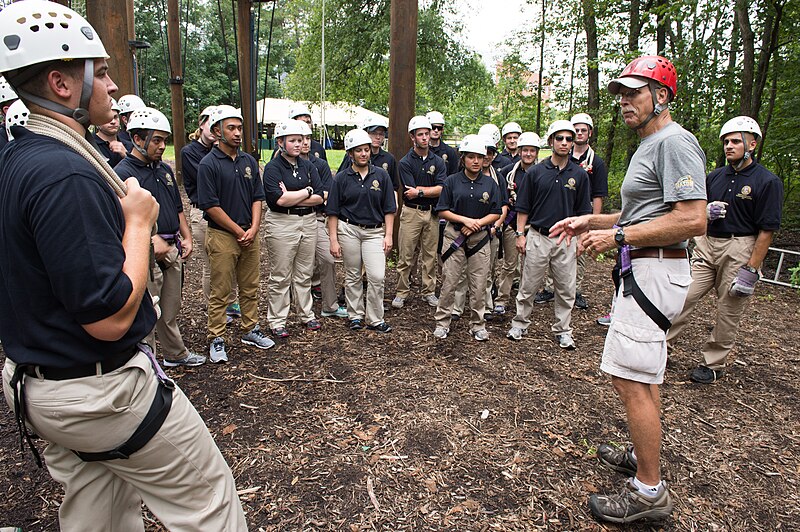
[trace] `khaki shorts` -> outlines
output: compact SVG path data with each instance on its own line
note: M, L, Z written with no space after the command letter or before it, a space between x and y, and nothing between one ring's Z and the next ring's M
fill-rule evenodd
M648 384L659 384L663 382L667 356L666 335L640 307L632 296L623 297L621 284L611 312L612 322L607 335L601 362L601 370L613 376ZM641 258L632 260L633 272L637 283L653 304L672 322L681 311L692 280L688 260L678 259Z

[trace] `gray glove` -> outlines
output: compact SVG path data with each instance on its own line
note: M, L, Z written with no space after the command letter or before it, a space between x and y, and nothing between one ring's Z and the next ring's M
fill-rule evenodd
M732 284L729 292L731 296L738 297L750 297L754 292L756 282L759 280L759 274L756 272L752 272L742 266L739 270L737 275Z
M720 201L714 201L707 204L707 220L712 221L719 219L725 218L726 214L727 203Z

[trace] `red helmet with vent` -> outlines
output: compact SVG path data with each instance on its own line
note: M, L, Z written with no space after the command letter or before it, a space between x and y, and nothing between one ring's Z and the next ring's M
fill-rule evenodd
M644 85L643 80L632 80L631 77L651 79L668 88L671 94L671 99L674 99L677 93L677 72L672 62L664 57L658 56L641 56L628 64L618 78L611 81L608 86L609 91L613 94L617 94L622 86L633 88L638 88Z

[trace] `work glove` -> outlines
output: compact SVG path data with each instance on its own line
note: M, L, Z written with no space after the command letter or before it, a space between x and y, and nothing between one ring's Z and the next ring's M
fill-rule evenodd
M707 220L712 221L725 218L726 214L727 203L720 201L713 201L707 204Z
M741 267L730 288L730 295L736 297L750 297L754 292L756 282L759 280L759 274L750 271L744 267Z

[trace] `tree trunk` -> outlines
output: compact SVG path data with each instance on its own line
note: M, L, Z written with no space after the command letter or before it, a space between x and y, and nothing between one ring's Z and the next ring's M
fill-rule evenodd
M544 57L544 53L546 34L546 17L545 13L546 7L546 0L542 0L541 38L540 51L540 57L538 81L537 96L536 131L541 131L541 118L542 96L543 75L544 63L543 65Z
M580 28L578 24L574 25L576 27L574 36L573 45L573 54L571 64L570 79L569 102L569 113L571 116L574 112L574 88L575 72L575 68L577 57L577 44ZM580 19L580 12L578 16Z
M612 118L610 124L604 154L604 160L609 168L613 157L616 129L620 114L618 106L614 105L613 108Z
M762 131L762 139L758 146L757 159L761 159L769 128L772 118L776 99L778 80L780 74L781 60L780 55L777 55L772 67L772 76L769 99L766 117L761 127Z
M663 56L666 52L666 30L669 20L666 14L667 4L666 0L656 0L655 5L657 23L656 24L656 34L657 54Z
M587 65L588 91L587 112L591 115L595 113L594 117L600 109L598 55L598 42L595 5L595 0L583 0L582 4L584 28L586 33L587 47Z
M753 96L754 68L755 67L754 34L750 24L748 8L748 0L736 0L736 4L735 11L741 34L743 49L743 58L741 72L740 107L739 114L753 117L753 110L752 106Z
M774 12L768 7L765 20L761 46L761 50L754 82L753 99L751 106L752 110L752 115L757 121L759 117L762 100L762 95L765 88L769 72L769 65L773 52L776 50L780 24L782 18L783 6L780 2L773 3Z

